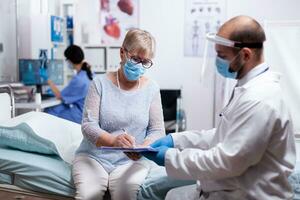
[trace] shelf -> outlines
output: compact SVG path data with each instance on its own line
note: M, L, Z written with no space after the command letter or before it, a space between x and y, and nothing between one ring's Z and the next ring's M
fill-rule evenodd
M121 48L121 46L110 46L96 45L87 45L83 47L89 49L93 48L98 49L96 48L102 49L111 48L112 49Z

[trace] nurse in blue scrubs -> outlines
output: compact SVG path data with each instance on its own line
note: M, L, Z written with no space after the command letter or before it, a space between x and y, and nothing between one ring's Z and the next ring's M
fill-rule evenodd
M84 54L81 48L75 45L71 45L65 50L64 54L68 63L69 67L76 70L76 74L71 80L67 86L61 91L57 87L51 80L48 80L48 84L53 92L56 98L62 100L61 104L44 110L45 112L56 116L65 119L81 124L84 101L88 91L89 85L93 77L93 73L92 73L90 65L84 61Z

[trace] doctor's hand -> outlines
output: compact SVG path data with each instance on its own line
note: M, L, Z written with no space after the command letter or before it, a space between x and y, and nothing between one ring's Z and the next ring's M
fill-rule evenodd
M174 142L171 135L170 134L157 140L153 143L150 146L154 148L162 146L167 146L165 147L173 148L174 146Z
M148 159L153 161L157 164L161 166L165 166L165 157L166 151L170 148L166 146L161 146L154 148L159 151L157 152L142 152L141 154L147 158Z
M125 147L129 148L133 147L135 143L135 139L134 137L129 135L129 134L124 133L124 134L117 135L113 140L113 146L116 147Z

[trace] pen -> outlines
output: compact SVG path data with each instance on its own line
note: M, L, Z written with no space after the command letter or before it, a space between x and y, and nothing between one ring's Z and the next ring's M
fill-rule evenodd
M122 128L121 130L126 134L130 136L132 138L133 142L133 148L135 148L135 138L127 133L125 129Z

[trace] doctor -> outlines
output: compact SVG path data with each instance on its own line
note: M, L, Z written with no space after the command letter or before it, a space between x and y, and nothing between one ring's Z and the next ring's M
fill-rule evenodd
M47 81L56 98L62 100L62 103L59 105L45 109L46 113L54 115L61 118L75 122L80 124L82 120L82 116L85 97L86 97L90 83L93 78L93 74L91 70L91 66L88 63L84 62L84 55L83 51L79 46L75 45L71 45L65 50L64 54L66 58L69 68L76 71L76 75L74 75L68 85L61 91L57 87L50 79Z
M160 152L143 154L160 165L165 165L168 176L180 179L187 179L198 180L197 185L187 186L170 190L165 199L193 199L222 200L226 199L235 200L254 199L263 200L292 199L293 195L292 189L288 182L288 177L291 173L295 164L295 147L292 122L279 85L280 76L269 71L269 65L264 62L263 51L263 43L265 39L264 31L258 22L248 16L238 16L227 21L220 29L217 35L208 34L208 39L214 42L217 54L216 65L218 72L225 77L237 79L237 85L229 102L220 115L221 119L216 129L198 132L191 131L171 134L155 142L151 146L157 148Z

